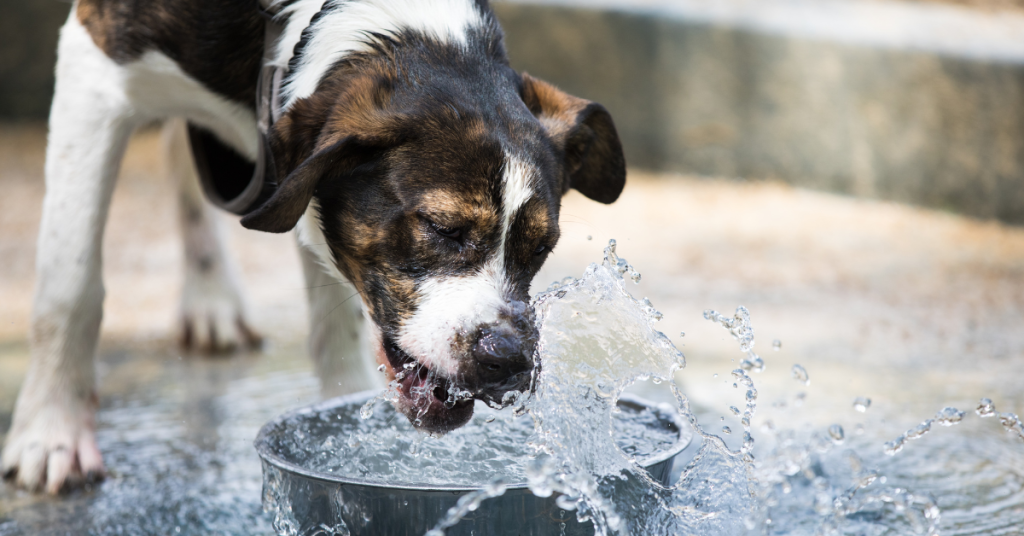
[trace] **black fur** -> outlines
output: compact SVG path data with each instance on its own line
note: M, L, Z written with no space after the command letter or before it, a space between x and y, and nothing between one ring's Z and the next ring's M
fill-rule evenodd
M263 54L264 22L256 0L78 0L77 16L103 51L118 63L126 63L138 58L148 50L158 50L176 62L182 70L211 90L232 100L254 108L257 79Z

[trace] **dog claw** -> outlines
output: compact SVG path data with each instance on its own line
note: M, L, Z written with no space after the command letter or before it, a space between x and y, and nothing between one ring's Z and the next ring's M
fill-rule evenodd
M209 354L218 354L229 353L239 350L259 349L262 344L262 338L257 332L250 328L247 322L241 314L215 310L205 314L183 316L181 323L181 346L186 350L203 352Z
M52 495L79 486L87 480L103 473L103 463L93 430L95 401L91 399L60 402L28 399L28 403L19 402L0 460L0 469L5 478L13 481L16 486L32 491L44 491Z

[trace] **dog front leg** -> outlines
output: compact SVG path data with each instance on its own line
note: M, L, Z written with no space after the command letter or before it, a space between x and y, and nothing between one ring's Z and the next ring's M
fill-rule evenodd
M261 338L251 327L240 283L239 270L228 253L225 242L222 216L204 197L188 145L185 120L172 118L166 122L163 131L164 152L168 171L178 187L179 223L184 245L185 275L179 310L179 335L183 347L213 353L260 346Z
M346 281L340 281L325 271L315 254L306 247L298 245L306 283L310 329L308 344L321 384L322 397L327 398L379 386L382 375L373 373L375 365L370 356L367 333L367 321L364 316L360 296L352 284Z
M13 420L0 461L3 473L24 487L57 492L69 481L104 473L103 463L96 443L94 417L97 404L94 373L94 356L102 315L104 291L101 275L101 246L110 200L120 161L133 127L133 112L123 87L124 73L120 67L104 55L72 16L61 32L55 94L50 116L45 174L46 186L36 259L37 273L30 333L32 359L16 403Z

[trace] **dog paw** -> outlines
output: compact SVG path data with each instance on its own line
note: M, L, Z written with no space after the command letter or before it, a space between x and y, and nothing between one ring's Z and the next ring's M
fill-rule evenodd
M198 276L187 279L181 302L179 332L181 344L185 349L211 353L222 353L240 350L258 348L262 343L262 338L251 326L248 320L238 287L233 282Z
M0 469L6 479L13 480L17 486L36 491L43 489L50 494L102 479L105 469L95 436L95 401L84 401L60 403L49 401L28 410L18 407L0 459Z

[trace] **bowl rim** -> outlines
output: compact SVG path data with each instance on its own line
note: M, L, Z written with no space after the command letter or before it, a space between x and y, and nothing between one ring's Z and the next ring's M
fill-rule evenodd
M268 445L271 432L286 420L301 415L319 412L345 404L364 403L384 390L368 390L337 397L285 412L264 424L254 440L254 446L260 458L265 462L277 468L309 479L341 485L360 486L385 489L408 490L423 492L466 492L480 490L485 484L476 485L454 484L430 484L406 482L398 483L388 483L370 479L318 472L302 467L271 452ZM670 419L679 431L679 438L673 446L648 457L641 458L636 464L646 469L667 461L682 452L693 440L694 432L689 424L684 421L673 407L667 404L652 402L632 394L622 393L616 402L658 409ZM511 482L506 485L506 490L524 490L528 488L528 482Z

